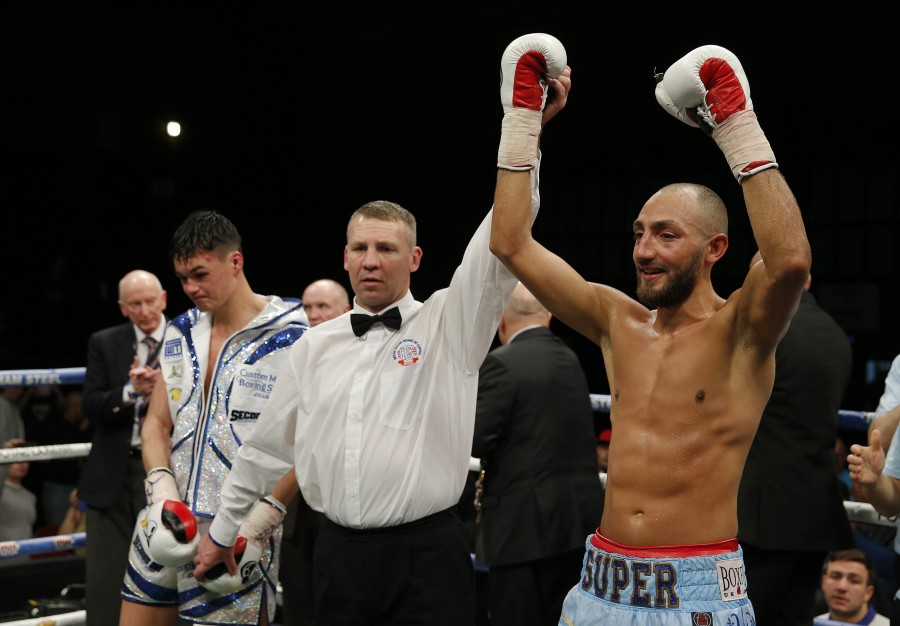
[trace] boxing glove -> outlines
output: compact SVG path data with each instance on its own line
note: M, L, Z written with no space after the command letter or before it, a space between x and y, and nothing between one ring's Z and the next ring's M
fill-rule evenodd
M148 504L143 517L140 521L143 538L149 556L156 562L165 566L179 566L192 560L199 540L197 520L191 511L182 501L172 471L165 467L158 467L150 470L145 481L145 488Z
M751 100L748 80L740 62L734 54L721 46L707 45L695 49L674 63L661 75L657 75L655 94L658 103L670 114L688 125L701 128L716 141L726 158L733 173L739 182L763 170L778 167L774 154L757 120Z
M255 541L249 541L246 537L239 535L234 546L234 557L238 567L238 572L234 575L229 573L225 564L220 563L211 568L206 574L205 579L201 584L206 589L222 595L233 593L241 589L260 577L259 563L262 555L263 544Z
M567 61L566 52L560 41L551 35L540 33L533 33L519 37L508 45L501 58L501 101L504 111L500 145L498 151L498 167L511 170L522 171L533 169L536 160L542 114L548 94L548 86L544 77L556 78L566 67Z
M234 547L234 557L238 567L237 574L230 574L225 563L219 563L208 570L205 576L205 580L200 583L204 588L222 595L233 593L248 585L261 576L260 562L265 549L265 545L270 535L282 522L286 513L286 508L278 500L271 496L266 496L255 503L240 527Z

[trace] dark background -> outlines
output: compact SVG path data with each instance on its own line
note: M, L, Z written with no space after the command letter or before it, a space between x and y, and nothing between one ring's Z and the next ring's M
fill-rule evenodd
M424 259L411 288L420 301L447 284L473 230L491 205L502 108L498 98L500 54L520 34L539 31L554 34L565 44L575 84L567 107L543 136L542 210L535 226L536 236L590 279L633 292L630 225L645 200L664 183L687 179L714 187L731 207L731 249L712 275L723 297L739 286L754 248L739 188L713 141L664 113L653 97L653 75L699 44L716 43L736 52L748 75L758 116L802 208L813 247L813 292L846 329L854 344L857 371L844 407L871 411L882 389L885 368L900 349L896 322L899 212L897 188L896 38L878 11L858 2L847 15L789 11L772 4L725 7L680 4L661 8L604 3L481 3L442 4L248 4L242 7L158 3L106 9L40 6L5 8L0 27L2 133L0 137L3 287L0 305L0 368L82 367L88 332L122 321L116 303L117 280L136 266L157 272L168 291L170 315L189 307L165 255L168 237L183 217L196 208L216 208L235 220L245 239L248 278L257 292L299 296L307 282L327 275L347 283L341 257L347 218L361 203L378 198L399 202L417 215ZM594 393L608 393L599 350L559 324L555 328L579 352ZM169 118L181 122L184 134L174 141L163 132Z

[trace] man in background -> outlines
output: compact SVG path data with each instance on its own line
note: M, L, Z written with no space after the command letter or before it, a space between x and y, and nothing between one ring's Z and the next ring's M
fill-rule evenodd
M743 548L749 595L759 624L807 625L813 614L823 560L830 551L855 547L840 485L833 468L838 416L852 373L853 359L850 341L836 321L820 307L810 290L811 277L807 277L798 309L775 353L775 381L747 458L738 493L739 540ZM758 251L751 260L750 267L761 261Z
M813 626L825 626L830 623L865 624L872 626L888 626L892 623L888 618L876 612L870 601L875 591L875 572L871 561L865 553L857 549L849 549L829 553L825 561L820 582L821 588L828 612L814 618Z
M597 468L593 416L586 377L576 353L549 329L552 316L520 282L511 295L500 319L498 333L502 346L488 353L480 369L472 455L481 459L484 472L480 520L476 526L476 552L479 562L488 565L488 603L492 626L549 625L559 618L564 597L573 584L572 576L582 562L585 536L592 532L603 511L603 494Z
M603 429L599 434L597 438L596 450L598 471L601 472L606 473L608 469L608 463L609 449L612 433L611 429Z
M82 404L83 415L93 427L92 445L78 484L78 496L86 505L86 525L90 527L93 539L88 538L85 558L87 626L115 626L119 624L120 596L134 524L138 513L146 504L143 480L146 474L142 464L140 444L140 420L159 372L154 366L157 349L164 335L167 295L156 275L138 268L127 273L119 282L118 305L127 322L97 331L89 336Z

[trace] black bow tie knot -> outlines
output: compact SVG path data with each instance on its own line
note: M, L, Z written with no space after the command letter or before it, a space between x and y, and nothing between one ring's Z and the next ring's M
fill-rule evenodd
M381 322L388 328L399 331L402 320L399 308L395 306L381 314L371 315L356 313L351 313L351 323L353 331L358 338L366 333L376 322Z

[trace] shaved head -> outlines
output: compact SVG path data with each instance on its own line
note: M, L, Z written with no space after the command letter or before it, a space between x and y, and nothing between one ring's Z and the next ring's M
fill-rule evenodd
M157 276L150 272L138 269L129 272L119 281L118 290L118 294L119 300L125 300L129 292L138 288L145 288L156 291L156 293L162 293L163 289L162 285Z
M338 316L351 309L348 291L338 282L331 279L319 279L309 284L302 293L301 301L311 327Z
M151 334L160 325L167 302L167 295L157 276L150 272L138 269L128 272L119 282L119 292L118 305L123 316L127 318L145 334Z
M505 345L514 334L527 327L538 326L549 327L552 315L520 281L510 297L502 314L498 329L498 333L501 343Z
M702 185L690 183L674 183L663 187L654 195L673 195L686 211L692 211L696 219L696 224L706 237L719 233L728 235L728 219L727 210L723 201L714 191Z

